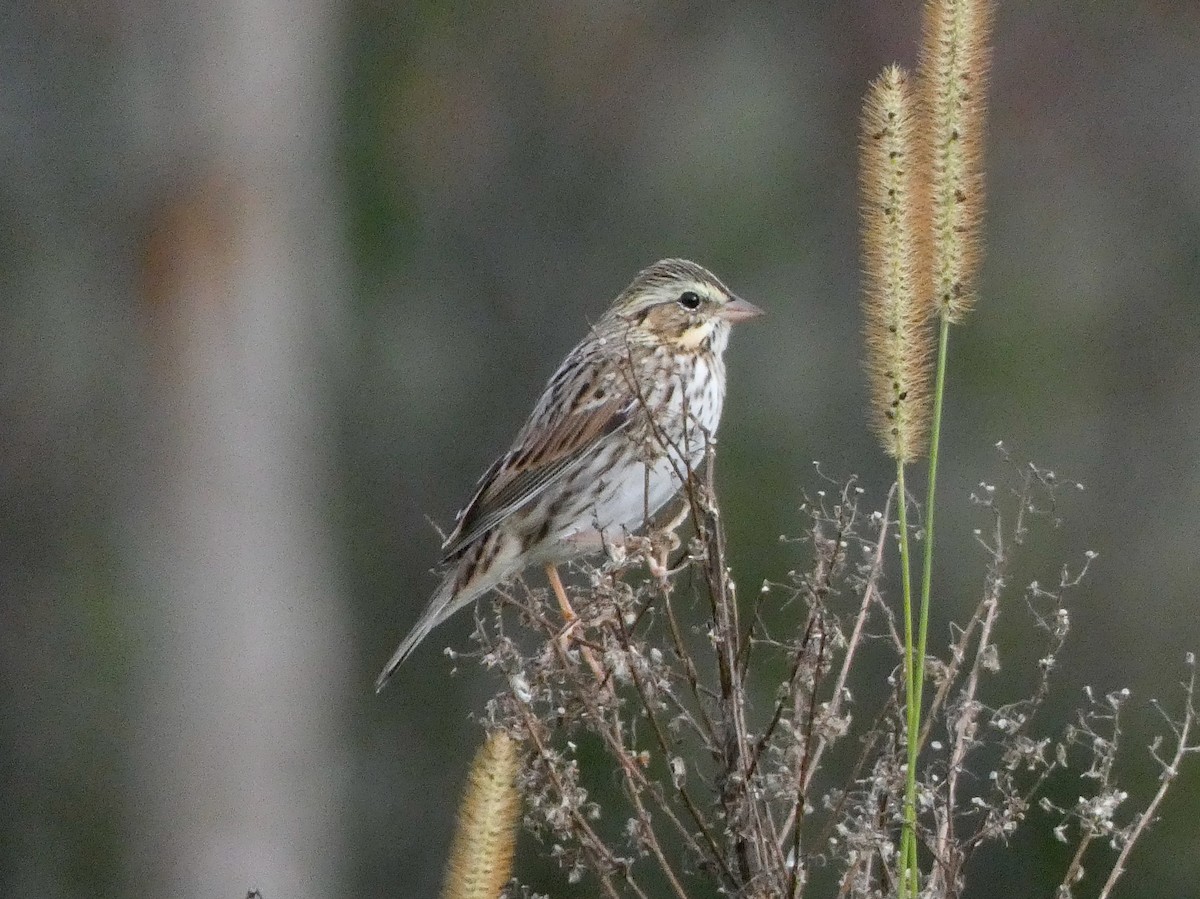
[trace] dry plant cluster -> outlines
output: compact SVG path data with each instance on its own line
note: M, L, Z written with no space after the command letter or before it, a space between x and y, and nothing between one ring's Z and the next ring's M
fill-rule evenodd
M806 504L808 565L779 584L764 583L743 623L726 558L719 513L708 482L695 479L686 493L697 534L668 568L674 534L662 531L630 539L600 566L584 569L590 586L577 597L578 622L566 638L545 591L517 583L492 615L477 619L478 659L503 675L505 687L489 702L484 718L488 731L524 747L524 764L508 763L510 786L524 805L524 824L566 871L568 881L591 881L604 896L895 896L907 759L902 634L883 588L883 560L895 534L890 509L866 513L861 488L853 481ZM1066 598L1087 573L1091 554L1047 584L1012 586L1009 573L1020 549L1037 529L1056 527L1055 498L1062 488L1050 472L1006 462L1011 483L1002 489L983 484L972 496L987 521L977 534L985 569L979 603L939 656L926 659L932 695L920 736L921 763L918 776L919 844L931 861L922 896L960 896L968 885L971 856L989 844L1002 846L1030 818L1076 848L1056 894L1066 898L1085 875L1085 855L1098 841L1119 850L1100 895L1107 896L1191 745L1194 679L1191 659L1181 715L1164 715L1170 736L1152 748L1162 763L1162 787L1139 812L1126 809L1128 797L1113 777L1127 691L1087 695L1071 723L1039 720L1071 625ZM992 696L1003 657L993 635L1005 609L1021 615L1041 645L1026 696ZM857 670L884 660L887 689L859 702L852 687L867 681ZM1079 800L1066 808L1041 795L1053 776L1074 777ZM770 703L755 703L764 677L779 677ZM534 896L513 880L507 896ZM520 627L514 630L504 608L517 608ZM782 617L796 623L784 630L767 622Z

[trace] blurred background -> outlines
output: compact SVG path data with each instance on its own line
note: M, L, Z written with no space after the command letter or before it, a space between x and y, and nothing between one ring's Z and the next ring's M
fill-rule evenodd
M777 536L803 532L802 496L827 486L811 464L838 480L857 473L879 507L892 477L868 430L860 362L855 149L860 95L886 62L915 63L919 3L878 0L783 5L540 2L521 4L284 0L203 3L37 0L5 4L0 22L0 724L0 890L4 895L238 897L257 887L268 899L434 894L440 877L459 789L481 730L473 720L497 683L470 663L456 671L440 647L468 645L469 615L443 627L378 698L370 683L434 587L439 534L520 424L558 361L640 267L669 254L697 259L770 314L734 335L719 474L735 572L746 589L806 562ZM1157 729L1149 699L1177 700L1185 651L1200 649L1196 583L1200 532L1200 8L1193 0L1007 2L997 15L988 161L987 252L979 308L953 336L944 454L940 569L931 649L980 594L984 558L970 531L987 523L967 498L976 483L1001 479L994 442L1086 486L1059 509L1065 525L1031 544L1020 577L1048 581L1091 549L1100 555L1073 605L1074 626L1052 711L1064 718L1086 685L1133 690L1125 786L1143 795L1157 784L1143 747ZM1136 855L1120 896L1190 896L1199 876L1197 770L1189 769ZM1011 852L978 857L976 896L1046 895L1068 859L1038 812ZM523 843L519 873L557 897L574 892ZM992 685L997 702L1026 672L1014 664ZM1026 632L1019 590L1010 607L1013 641Z

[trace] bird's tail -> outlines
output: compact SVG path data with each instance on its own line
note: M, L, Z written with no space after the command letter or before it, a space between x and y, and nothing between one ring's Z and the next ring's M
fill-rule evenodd
M520 568L515 562L515 555L504 555L498 552L496 540L481 540L467 550L458 561L457 565L449 571L416 623L394 653L376 680L376 692L380 692L402 663L434 628L487 592Z
M418 620L393 654L379 675L375 683L376 693L380 692L405 660L432 630L472 600L478 594L470 591L457 591L454 572L451 572L436 591ZM464 600L463 593L468 593Z

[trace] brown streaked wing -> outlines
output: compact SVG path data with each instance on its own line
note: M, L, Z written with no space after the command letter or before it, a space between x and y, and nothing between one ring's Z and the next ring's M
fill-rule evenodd
M449 561L469 544L535 498L560 479L599 443L628 426L637 402L617 402L615 398L605 403L579 405L544 428L526 426L517 444L486 472L475 495L460 514L457 525L443 546L443 562Z

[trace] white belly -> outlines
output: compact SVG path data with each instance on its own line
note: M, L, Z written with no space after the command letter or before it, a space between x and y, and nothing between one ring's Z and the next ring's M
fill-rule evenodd
M670 397L658 419L663 440L654 444L654 462L636 461L632 464L612 466L613 455L623 450L611 444L572 478L575 482L572 492L580 497L580 502L571 509L548 542L567 554L581 554L601 550L605 544L619 542L629 534L642 530L650 518L683 488L690 470L702 465L710 440L715 434L720 417L723 398L723 377L711 377L704 371L702 380L711 392L705 397L693 397L685 404L682 389L671 390L670 384L654 384L652 390L660 394L647 400L652 405ZM597 477L591 472L604 472Z

